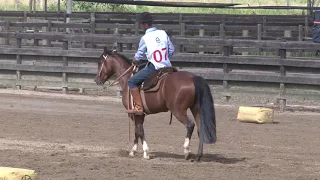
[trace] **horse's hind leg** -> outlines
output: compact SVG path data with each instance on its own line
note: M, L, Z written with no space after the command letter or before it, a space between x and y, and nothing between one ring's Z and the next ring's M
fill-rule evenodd
M191 154L190 145L190 141L194 130L194 126L195 126L194 122L191 120L190 119L187 114L187 110L183 110L185 111L174 111L172 112L179 121L183 124L184 124L187 130L187 132L183 147L184 147L184 151L185 157L186 160L190 159Z
M199 139L201 138L199 133L200 125L200 110L198 106L196 105L190 109L195 119L195 122L197 127L197 131ZM199 161L200 161L200 160L203 155L203 143L201 143L200 139L199 142L199 146L198 148L196 160Z

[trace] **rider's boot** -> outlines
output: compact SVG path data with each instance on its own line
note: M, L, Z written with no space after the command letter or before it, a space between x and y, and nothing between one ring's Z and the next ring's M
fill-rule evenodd
M144 113L142 102L139 90L139 88L133 88L129 90L131 91L133 98L134 106L133 108L126 111L127 113L139 115L143 115Z

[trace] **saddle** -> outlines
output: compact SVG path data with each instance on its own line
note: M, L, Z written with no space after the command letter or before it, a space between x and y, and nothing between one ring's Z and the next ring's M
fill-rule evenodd
M152 113L149 109L147 103L145 95L145 93L152 92L156 92L159 90L162 83L165 79L167 75L178 71L176 68L172 67L165 67L167 68L163 68L154 72L145 80L144 81L139 88L140 88L140 93L142 101L142 104L144 108L144 112L147 114L151 114ZM138 66L138 70L137 72L141 70L144 66L146 64L143 64Z
M176 68L172 67L165 67L167 68L163 68L154 72L144 81L140 87L140 91L141 90L145 92L157 91L159 89L161 82L166 75L169 74L179 71Z

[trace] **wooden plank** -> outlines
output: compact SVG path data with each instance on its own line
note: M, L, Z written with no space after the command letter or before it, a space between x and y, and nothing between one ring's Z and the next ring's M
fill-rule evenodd
M199 30L200 26L205 30L218 31L219 31L220 26L218 25L195 25L185 24L185 30Z
M81 83L73 82L69 82L66 84L63 83L59 81L46 81L28 80L19 80L19 81L7 79L0 79L0 84L2 84L14 86L18 85L22 86L26 86L49 87L55 87L60 88L63 86L70 88L79 88L94 89L98 89L102 90L104 88L101 86L99 86L94 83L89 83L79 82ZM109 89L116 90L116 87L112 87Z
M182 37L172 37L172 41L174 44L193 45L206 45L235 46L233 47L242 46L261 48L264 48L291 49L317 50L320 49L320 45L318 43L308 42L300 42L296 41L290 42L283 42L268 40L261 41L251 40L226 39L216 39L204 37L203 38L197 37L190 38ZM118 36L90 34L90 35L84 33L80 34L49 33L29 33L7 32L0 32L0 37L16 38L23 39L45 39L54 40L77 41L85 41L102 42L100 43L108 42L131 43L139 42L140 37L134 36Z
M135 24L119 24L103 23L96 23L96 28L110 28L112 29L117 28L121 28L125 29L128 28L133 29L135 26Z
M293 15L240 15L227 15L226 22L230 21L231 22L247 21L251 20L254 22L261 22L262 16L266 16L268 19L268 23L271 22L287 21L292 22L299 22L304 20L302 19L308 16L301 15L297 16ZM183 20L195 21L204 20L212 21L216 21L220 20L223 15L215 14L201 14L183 13ZM98 19L117 18L126 18L130 16L130 18L134 18L136 13L129 13L107 12L100 12L96 14ZM178 13L153 13L155 19L161 19L166 20L170 19L174 20L178 20ZM35 13L28 13L27 16L30 17L63 17L62 13L44 13L39 11ZM91 13L81 12L74 12L66 16L76 18L89 18ZM11 12L1 11L0 16L15 17L23 17L23 12L15 12L9 11ZM310 19L312 18L307 18Z
M47 23L41 23L25 22L11 22L10 25L12 27L40 27L47 26Z
M261 82L278 83L282 82L292 84L320 85L320 78L311 75L307 76L301 76L300 74L288 75L286 77L282 77L279 75L274 75L274 73L263 73L259 72L259 73L255 72L245 73L238 73L230 72L226 74L220 71L205 71L197 69L190 69L186 71L188 71L194 73L203 77L208 80L232 81L253 82ZM65 83L58 81L60 82L49 82L47 83L52 83L55 85L60 85L60 87L65 86L65 85L71 83L69 82ZM22 85L24 84L18 84L24 80L19 80L17 84ZM97 71L95 67L94 69ZM94 74L93 72L90 73ZM184 70L179 70L182 71Z
M264 28L268 31L284 31L286 30L299 31L299 27L297 26L271 26L269 25Z
M172 61L181 62L203 62L218 63L241 64L264 65L274 65L276 66L280 65L280 57L247 56L237 56L233 55L229 57L223 57L219 55L201 54L189 53L178 53L171 57ZM24 55L35 56L52 56L59 57L63 56L70 57L96 58L98 58L101 54L103 50L96 49L92 49L88 50L84 49L75 49L65 50L50 48L36 48L38 49L30 48L0 48L0 54ZM307 67L320 68L320 62L318 59L302 58L291 58L281 62L284 66L299 67ZM128 57L132 57L134 53L125 52L120 54L122 54Z
M96 74L97 72L97 68L87 67L77 67L65 66L67 67L59 66L47 66L35 65L17 64L4 64L0 63L0 69L3 70L23 71L38 72L45 72L54 73L52 72L61 73L68 73L87 74Z
M256 25L249 26L247 25L225 25L224 27L226 31L236 31L249 30L253 31L257 30Z
M52 27L55 28L90 28L90 24L88 23L52 23Z
M234 73L230 72L226 77L223 72L207 72L195 71L194 73L203 77L208 80L221 80L221 81L225 80L230 81L236 81L257 82L263 82L278 83L282 82L290 84L298 84L315 85L319 85L320 83L320 78L316 77L308 76L310 77L301 77L299 74L295 75L287 76L283 78L279 75L275 75L259 73L250 73L252 74L246 73Z

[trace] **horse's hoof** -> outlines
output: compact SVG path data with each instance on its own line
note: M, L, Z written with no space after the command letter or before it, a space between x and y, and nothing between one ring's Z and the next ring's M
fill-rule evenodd
M129 154L129 156L134 157L135 156L135 152L133 151L132 150Z
M143 159L148 160L152 159L148 156L144 156Z
M201 162L201 156L198 156L195 158L196 162Z
M191 159L192 155L191 153L186 153L185 156L185 160L187 160Z
M192 159L191 162L201 162L201 156L196 156L195 159Z
M147 160L150 160L150 156L145 153L144 152L143 158Z

